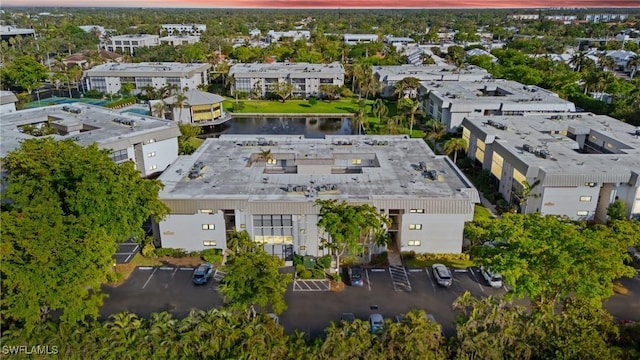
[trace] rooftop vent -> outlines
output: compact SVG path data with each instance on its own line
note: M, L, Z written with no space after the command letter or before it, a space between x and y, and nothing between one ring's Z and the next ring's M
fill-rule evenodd
M201 161L199 161L195 163L191 169L188 176L191 179L195 179L201 176L202 170L205 166L203 162Z
M134 120L126 118L116 118L112 121L123 125L134 127L136 125Z
M504 124L498 123L492 120L487 120L487 124L496 128L500 130L507 130L508 127Z

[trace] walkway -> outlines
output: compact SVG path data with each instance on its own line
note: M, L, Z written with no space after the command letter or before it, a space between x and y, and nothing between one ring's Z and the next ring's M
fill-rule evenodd
M493 216L494 217L499 218L500 216L495 206L488 201L479 190L478 192L480 197L481 203Z

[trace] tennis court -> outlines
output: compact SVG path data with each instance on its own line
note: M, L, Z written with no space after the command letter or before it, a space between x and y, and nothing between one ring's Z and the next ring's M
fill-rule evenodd
M100 106L105 106L111 102L108 100L97 99L85 98L74 98L54 97L50 97L52 98L42 99L39 101L33 101L28 104L25 108L34 108L53 105L73 103L77 102L90 104Z

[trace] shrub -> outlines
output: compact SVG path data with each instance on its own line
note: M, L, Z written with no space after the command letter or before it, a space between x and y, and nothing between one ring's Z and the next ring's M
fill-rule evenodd
M298 264L302 264L303 262L303 256L302 256L298 254L294 253L293 256L293 264L297 266Z
M167 256L168 257L176 257L178 258L187 256L187 252L183 249L163 248L159 248L155 250L155 254L159 257Z
M205 249L207 250L202 250L200 253L201 258L206 262L214 264L218 264L222 263L223 258L222 251L221 249Z
M313 105L317 104L318 100L314 97L310 97L308 101L311 106L313 106Z
M107 273L107 282L110 283L117 283L123 280L124 275L120 272L116 271L111 271Z
M416 253L413 251L405 251L401 253L403 259L407 260L411 260L416 258Z
M296 273L299 273L306 269L305 268L303 264L297 264L296 263L295 268Z
M307 269L305 269L299 273L299 278L304 279L311 279L313 275L312 271Z
M370 264L373 265L383 265L387 264L388 260L388 254L386 251L379 254L373 255L372 256Z
M317 267L312 270L311 269L312 277L312 278L317 279L323 279L326 277L324 268Z
M152 242L148 241L144 246L142 250L142 255L146 257L157 257L155 250L156 250L154 245Z
M317 259L317 264L321 266L323 268L329 268L331 265L331 255L326 255Z

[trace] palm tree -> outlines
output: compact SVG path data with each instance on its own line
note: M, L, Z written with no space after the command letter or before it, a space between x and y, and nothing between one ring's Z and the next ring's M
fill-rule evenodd
M413 132L413 128L415 123L415 119L417 115L422 115L424 114L420 107L420 102L418 101L413 101L413 102L410 108L408 108L408 113L410 117L410 131L409 136L411 137Z
M164 115L166 104L163 100L160 100L152 106L152 113L153 115L161 118L164 119Z
M598 55L598 59L600 67L605 71L612 71L615 66L615 64L613 60L604 53L602 53Z
M540 184L540 180L536 180L533 184L529 184L525 179L521 183L523 188L517 195L519 199L519 205L521 212L523 207L527 202L529 198L538 198L540 195L536 193L533 193L533 189Z
M632 58L631 58L627 64L627 67L631 69L630 78L632 80L640 67L640 55L637 55Z
M466 140L462 138L453 138L444 143L444 150L447 155L455 154L453 160L455 164L457 161L457 155L458 151L462 150L466 152L468 148L468 144Z
M583 50L579 52L574 54L569 61L569 64L574 67L574 71L579 72L582 70L584 64L586 59L587 59L586 54Z
M178 120L178 122L182 122L181 114L182 114L183 107L188 104L187 100L187 96L182 93L178 93L180 94L175 95L175 100L173 104L174 107L177 106L180 108Z
M229 93L231 94L235 94L235 102L237 105L238 101L238 93L236 88L235 90L236 82L235 75L231 74L229 75L228 75L225 81L225 87L226 85L229 89Z
M372 106L372 111L378 119L378 123L381 123L381 118L388 113L388 107L386 106L381 98L377 98L379 99L376 99Z
M353 120L352 126L356 128L357 130L357 134L360 135L362 127L364 126L367 119L367 116L366 111L364 107L359 107L355 113Z
M267 150L263 150L258 154L258 158L267 162L271 161L274 158L272 153L270 149L265 149Z
M395 88L393 94L399 98L404 97L415 98L415 94L420 86L420 80L414 77L407 77L396 83Z

